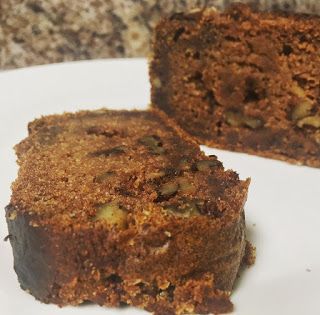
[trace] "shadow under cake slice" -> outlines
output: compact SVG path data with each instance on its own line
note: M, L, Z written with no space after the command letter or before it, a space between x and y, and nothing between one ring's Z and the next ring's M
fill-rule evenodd
M219 148L250 153L298 164L320 167L320 30L320 17L316 16L278 12L256 12L243 4L237 4L220 13L212 9L208 9L187 14L177 14L162 20L156 29L150 71L152 87L152 100L154 105L164 111L178 122L181 127L197 138L198 142Z
M249 180L241 181L236 173L225 169L215 156L206 156L190 138L162 113L155 111L119 111L99 110L43 117L29 124L29 136L15 147L20 167L18 177L13 184L11 201L6 210L6 215L14 257L14 265L21 287L45 303L55 303L61 306L89 301L108 306L134 305L159 314L205 313L226 312L233 309L229 297L241 263L250 263L251 247L247 244L245 233L244 205L247 197Z

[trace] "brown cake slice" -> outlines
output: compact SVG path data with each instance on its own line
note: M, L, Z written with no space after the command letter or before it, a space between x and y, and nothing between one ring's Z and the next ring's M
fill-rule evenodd
M318 16L299 15L277 12L255 12L245 5L236 3L223 13L208 9L187 14L176 14L169 18L163 19L157 27L154 42L154 55L151 61L152 100L154 105L164 111L176 120L182 128L197 138L200 143L224 149L234 150L316 167L320 167L320 20Z
M190 138L162 113L155 111L119 111L99 110L43 117L29 124L29 136L15 147L20 167L18 177L12 187L13 192L10 204L6 210L6 215L14 257L14 267L22 287L44 303L55 303L61 306L91 301L101 305L116 306L127 304L143 308L157 314L216 313L231 311L232 307L229 297L241 263L252 263L252 249L246 242L244 208L250 179L242 182L234 171L225 170L215 156L206 156Z

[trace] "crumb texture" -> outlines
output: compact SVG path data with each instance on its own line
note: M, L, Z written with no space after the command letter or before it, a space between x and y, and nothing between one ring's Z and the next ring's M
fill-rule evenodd
M15 147L20 167L18 177L12 187L13 192L10 205L5 209L14 256L14 264L21 286L43 302L64 305L90 301L107 306L132 305L146 309L156 314L219 313L233 310L229 298L240 264L248 262L250 248L246 243L244 214L243 207L246 200L249 180L241 181L235 172L225 169L215 156L205 156L195 142L162 113L155 111L139 112L99 110L43 117L29 124L29 136Z
M199 142L219 148L250 153L320 168L320 57L319 52L320 18L316 16L278 12L257 12L242 4L229 6L225 12L221 13L211 10L187 14L178 14L164 20L158 25L154 42L154 56L151 64L152 102L177 120L181 127L197 138Z

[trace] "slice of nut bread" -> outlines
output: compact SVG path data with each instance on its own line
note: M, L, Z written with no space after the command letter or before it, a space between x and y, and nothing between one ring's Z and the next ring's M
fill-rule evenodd
M320 40L320 17L276 12L254 12L249 6L237 3L224 12L217 12L211 9L185 14L178 14L162 20L156 29L153 57L151 63L152 100L155 106L163 110L177 121L181 127L197 138L198 142L219 148L250 153L294 163L320 167Z
M228 298L241 263L250 262L251 252L245 236L244 206L247 196L249 180L241 181L236 173L225 169L215 156L206 156L190 138L162 113L155 111L119 111L99 110L43 117L29 124L29 136L15 147L20 167L18 177L12 187L13 193L6 214L14 257L14 266L22 287L43 302L64 305L92 301L101 305L116 306L124 303L144 308L158 314L225 312L233 308Z

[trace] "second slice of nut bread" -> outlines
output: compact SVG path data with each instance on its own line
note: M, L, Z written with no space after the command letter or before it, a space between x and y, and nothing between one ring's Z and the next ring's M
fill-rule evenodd
M14 257L14 264L21 287L43 302L64 305L91 301L101 305L116 306L124 303L144 308L158 314L205 313L230 311L232 307L229 297L241 263L250 263L251 248L246 241L245 231L244 206L247 196L249 180L241 181L234 171L224 169L215 156L206 156L190 138L162 113L155 111L119 111L99 110L60 115L47 116L30 123L28 137L15 147L20 167L18 177L12 187L13 193L6 214Z
M302 15L279 12L255 12L245 5L237 3L224 12L217 12L211 9L185 14L178 14L162 20L155 30L154 53L151 63L152 100L155 106L163 110L172 117L201 143L219 148L245 152L278 159L294 163L320 167L320 40L320 18L316 16Z

